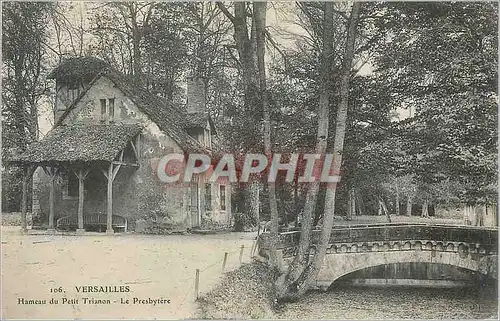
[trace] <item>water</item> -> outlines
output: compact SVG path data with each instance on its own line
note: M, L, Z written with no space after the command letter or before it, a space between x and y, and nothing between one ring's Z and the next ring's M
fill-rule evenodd
M304 299L299 302L284 305L279 314L279 318L288 319L488 319L498 319L498 296L494 289L479 290L475 288L459 288L449 289L396 287L398 288L382 287L350 287L337 288L327 292L310 292Z

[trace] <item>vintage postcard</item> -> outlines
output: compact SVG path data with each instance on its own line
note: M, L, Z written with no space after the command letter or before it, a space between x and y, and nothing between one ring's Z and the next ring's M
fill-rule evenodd
M348 1L316 2L269 1L247 2L118 1L114 2L68 1L2 1L2 132L1 319L27 319L136 319L498 319L498 2L370 2Z

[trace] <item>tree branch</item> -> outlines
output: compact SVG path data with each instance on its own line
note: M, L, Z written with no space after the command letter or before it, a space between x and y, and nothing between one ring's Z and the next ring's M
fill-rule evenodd
M228 19L234 24L235 22L235 18L224 5L222 2L216 2L217 7L221 10Z
M284 61L285 67L285 69L288 69L288 61L287 57L284 52L280 49L277 43L275 42L270 33L267 29L263 32L265 32L265 35L270 44L279 52L282 57Z

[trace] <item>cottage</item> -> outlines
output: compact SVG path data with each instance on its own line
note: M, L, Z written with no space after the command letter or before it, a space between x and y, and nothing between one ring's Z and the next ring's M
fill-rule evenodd
M76 228L79 232L100 228L110 234L119 229L147 229L151 224L174 229L187 229L200 226L204 220L214 221L220 224L229 224L231 219L231 186L223 181L209 183L201 176L196 176L188 183L164 184L158 178L156 172L158 160L169 153L205 153L212 156L216 137L214 123L206 110L204 88L200 79L189 78L187 88L187 109L176 105L135 85L130 79L101 60L88 57L66 59L49 74L49 78L56 80L56 95L53 109L55 126L41 141L31 144L23 154L17 156L13 161L25 168L26 177L30 177L33 172L33 213L43 218L50 230L57 228Z

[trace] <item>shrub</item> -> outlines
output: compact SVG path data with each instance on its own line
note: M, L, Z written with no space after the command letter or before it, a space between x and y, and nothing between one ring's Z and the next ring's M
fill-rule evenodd
M210 217L205 215L202 218L200 226L203 229L217 231L226 230L228 227L228 225L217 221Z
M22 171L17 168L12 167L8 167L2 171L2 213L11 212L20 212L20 206L22 193L21 182L23 177L22 175Z
M239 212L233 214L234 216L234 230L238 232L241 232L251 228L257 226L257 221L255 217L250 213L246 212L237 213Z

